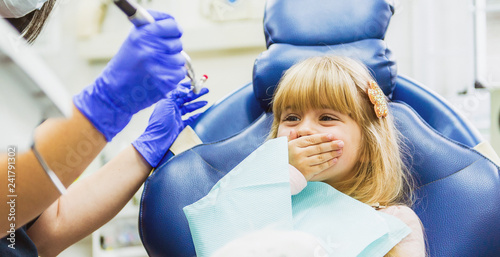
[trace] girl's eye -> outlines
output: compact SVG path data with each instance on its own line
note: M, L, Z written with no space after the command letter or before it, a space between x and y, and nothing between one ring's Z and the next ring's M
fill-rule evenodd
M281 121L293 121L291 122L295 121L299 121L300 120L298 116L294 115L288 115Z
M320 120L323 121L334 121L339 119L335 117L330 115L324 115L320 117Z

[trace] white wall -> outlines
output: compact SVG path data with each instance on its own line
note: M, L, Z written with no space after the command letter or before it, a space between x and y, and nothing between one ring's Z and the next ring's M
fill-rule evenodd
M397 0L396 5L396 13L393 17L388 31L386 40L397 58L399 74L408 75L444 96L453 95L470 87L474 82L474 45L472 0Z
M500 8L498 8L496 12L492 12L487 15L487 23L488 25L486 31L487 42L486 47L487 56L486 57L486 71L485 78L486 82L493 86L500 87L500 23ZM497 2L500 4L500 1Z

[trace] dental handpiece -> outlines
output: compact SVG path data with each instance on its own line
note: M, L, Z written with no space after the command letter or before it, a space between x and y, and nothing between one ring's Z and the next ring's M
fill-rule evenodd
M115 5L126 14L131 22L137 27L156 22L155 21L155 20L145 9L138 5L127 1L128 0L114 0Z
M134 26L138 27L155 22L154 17L146 10L140 6L127 1L128 0L114 0L115 5L127 15L129 19L134 25ZM197 81L195 75L194 70L191 63L191 59L189 55L185 51L181 51L182 56L184 57L186 62L185 66L187 70L187 75L191 82L191 88L195 94L201 90L201 86L207 78L206 74L200 81Z

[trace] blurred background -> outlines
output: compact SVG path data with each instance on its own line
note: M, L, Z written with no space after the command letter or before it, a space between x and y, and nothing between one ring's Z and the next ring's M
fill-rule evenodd
M407 75L440 94L458 108L464 116L468 117L495 149L500 152L500 131L499 127L500 101L500 0L395 0L396 10L385 38L397 61L399 74ZM211 92L202 98L208 101L210 106L228 94L251 81L253 64L256 57L266 49L262 23L265 0L137 0L145 8L166 12L174 16L185 32L182 38L184 49L190 56L197 76L207 74L209 78L205 85ZM93 81L116 52L132 26L125 16L113 5L112 0L59 0L46 27L33 47L54 72L70 94L76 94ZM92 235L63 252L60 256L147 256L139 239L137 227L138 203L141 197L139 192L117 217ZM103 151L82 176L96 170L134 140L145 129L152 107L135 115L131 122Z

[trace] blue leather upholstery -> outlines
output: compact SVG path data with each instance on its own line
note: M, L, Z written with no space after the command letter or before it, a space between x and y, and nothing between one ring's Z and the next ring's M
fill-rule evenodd
M407 105L398 101L390 104L391 110L396 118L398 130L407 138L406 142L413 158L409 166L418 181L418 186L416 193L418 200L413 208L420 218L424 226L429 246L430 256L500 256L500 190L499 167L477 152L464 145L451 140L432 128Z
M411 106L429 125L447 137L451 139L466 145L466 146L473 147L482 142L482 137L478 131L471 125L469 121L464 118L444 99L435 93L416 82L404 76L398 76L395 89L392 96L392 100L399 100L404 102Z
M253 83L244 86L210 108L201 116L193 128L205 143L176 156L167 156L163 163L146 181L141 202L140 221L140 232L143 243L150 256L195 256L194 248L186 219L181 208L205 196L216 182L262 143L266 139L272 120L272 114L267 112L269 100L282 73L295 62L312 55L329 54L346 55L358 59L368 65L386 94L391 96L390 108L396 118L397 127L406 138L408 147L412 156L410 167L418 182L417 195L419 199L414 208L424 224L431 256L500 256L500 190L499 167L471 148L482 141L480 134L443 99L428 89L409 79L396 75L395 61L383 40L393 9L387 1L379 0L268 0L264 22L268 49L255 62Z
M273 43L283 43L297 45L332 45L343 44L368 39L384 39L389 22L394 10L393 6L386 1L354 0L339 0L335 1L323 0L312 1L292 0L287 1L267 1L264 23L264 28L268 48Z
M250 83L230 94L230 96L219 101L212 106L209 110L205 112L203 118L196 121L191 125L201 140L205 143L215 142L233 135L242 130L259 117L264 112L264 108L259 108L259 103L255 99L251 83ZM220 115L222 111L225 115Z
M215 142L219 140L227 138L239 132L244 129L264 112L259 103L255 99L251 82L229 94L230 96L220 100L213 105L198 119L191 124L191 126L196 132L199 138L205 143ZM173 153L169 151L160 162L159 167L173 157Z

